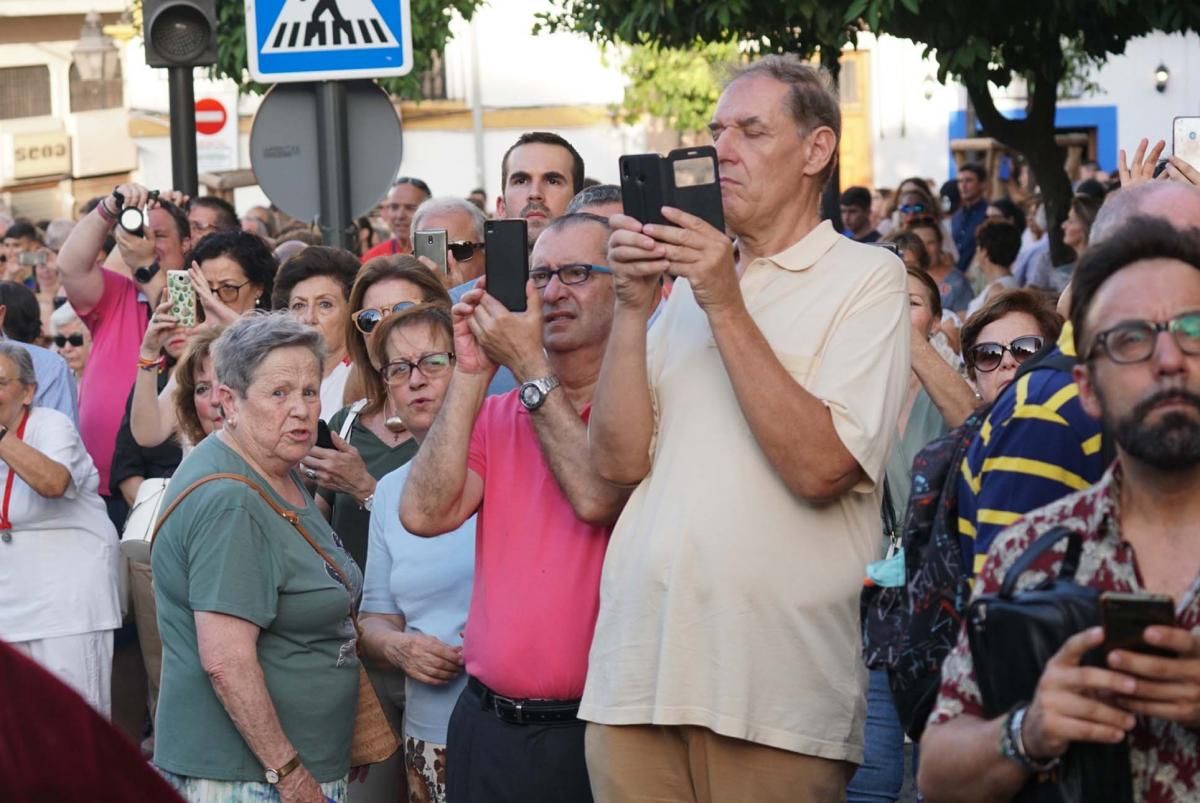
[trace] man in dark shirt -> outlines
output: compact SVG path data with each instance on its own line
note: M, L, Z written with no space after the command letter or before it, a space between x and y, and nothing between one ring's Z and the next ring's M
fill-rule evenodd
M881 234L873 227L870 217L870 213L872 197L870 191L866 187L858 186L852 186L843 192L840 198L840 207L841 215L845 228L843 234L859 242L866 243L873 243L879 241Z
M951 219L951 231L953 240L958 251L957 269L966 273L972 262L976 248L975 236L976 230L986 218L987 202L986 184L987 172L981 165L974 163L966 163L959 168L956 181L961 199L961 206Z

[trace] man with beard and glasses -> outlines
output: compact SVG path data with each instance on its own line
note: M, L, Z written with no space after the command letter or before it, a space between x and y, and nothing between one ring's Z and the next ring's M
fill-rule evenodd
M1073 635L1047 664L1030 702L1003 716L985 720L965 628L944 667L939 698L921 745L920 787L929 800L1010 800L1035 772L1051 770L1073 742L1114 744L1129 738L1134 799L1159 802L1197 800L1200 790L1200 593L1200 360L1200 228L1179 229L1158 218L1135 217L1084 256L1075 272L1070 318L1081 363L1073 369L1081 404L1115 436L1117 460L1098 483L1031 513L997 538L977 579L976 594L996 593L1007 571L1037 537L1060 525L1081 535L1084 543L1075 581L1103 591L1168 595L1176 607L1176 626L1150 626L1141 633L1144 644L1166 652L1162 657L1120 648L1108 652L1102 666L1080 666L1085 653L1103 643L1103 628L1095 627ZM1042 555L1021 577L1025 588L1057 573L1063 550L1059 547Z
M959 482L958 526L967 572L978 571L996 534L1028 512L1097 482L1112 457L1112 444L1105 444L1100 424L1085 413L1071 372L1075 360L1074 335L1070 322L1064 326L1056 348L1045 351L1021 366L1013 382L996 400L978 436L967 450ZM1151 181L1122 189L1108 196L1092 228L1093 247L1115 236L1114 231L1136 214L1155 217L1178 227L1200 226L1200 190L1180 183ZM1065 314L1070 291L1059 302L1059 312Z

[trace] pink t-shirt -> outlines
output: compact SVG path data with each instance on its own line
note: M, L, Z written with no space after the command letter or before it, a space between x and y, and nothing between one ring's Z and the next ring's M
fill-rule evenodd
M600 576L611 528L588 525L577 518L545 460L532 421L514 391L485 399L473 431L467 466L484 480L483 501L478 513L474 584L464 640L466 671L499 694L516 698L576 700L582 695L587 669L587 661L598 611ZM584 408L583 417L586 422L591 408Z
M149 309L147 302L138 300L138 287L130 278L101 267L105 289L98 303L80 316L92 335L92 349L80 380L79 393L79 412L80 432L85 446L96 465L100 476L100 494L110 495L109 478L117 434L124 414L126 402L136 377L140 346L148 325Z

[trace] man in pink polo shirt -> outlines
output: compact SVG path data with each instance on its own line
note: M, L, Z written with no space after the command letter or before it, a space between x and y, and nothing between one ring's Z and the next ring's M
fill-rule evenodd
M125 406L137 372L139 349L153 308L166 285L166 271L184 268L184 255L190 245L187 215L170 202L155 200L144 186L128 184L117 187L126 207L148 210L141 237L115 224L121 210L114 195L103 198L91 212L79 220L59 252L58 263L66 296L92 334L92 352L80 381L79 416L81 437L100 474L100 492L118 529L123 525L127 509L121 494L111 494L109 476L116 439ZM122 273L102 267L104 241L112 230L128 273Z
M455 372L439 415L414 463L401 504L400 516L407 530L424 536L450 532L478 511L476 574L464 643L464 658L469 680L450 720L447 753L447 799L452 803L579 803L592 800L583 750L583 724L576 718L597 611L600 573L611 528L628 494L602 480L588 462L587 418L612 320L614 298L606 251L608 228L606 219L583 213L556 218L539 237L532 253L527 313L511 313L481 288L470 291L455 308ZM510 368L521 387L504 395L484 397L498 363Z

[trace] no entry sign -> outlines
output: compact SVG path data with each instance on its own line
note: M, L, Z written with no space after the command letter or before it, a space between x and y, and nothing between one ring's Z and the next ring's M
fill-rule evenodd
M228 118L228 114L224 105L218 100L214 98L203 98L196 101L195 107L196 132L203 135L217 135L224 127Z

